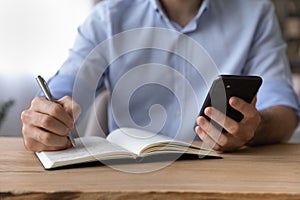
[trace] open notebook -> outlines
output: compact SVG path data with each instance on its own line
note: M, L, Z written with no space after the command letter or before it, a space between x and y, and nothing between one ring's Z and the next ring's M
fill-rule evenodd
M199 157L220 157L217 153L212 150L203 149L199 146L173 139L165 136L152 133L147 131L129 128L122 128L111 132L107 138L104 138L95 136L75 138L76 146L77 147L59 151L51 151L37 152L36 154L43 165L45 169L49 169L69 165L88 162L97 161L97 160L101 161L121 159L135 159L152 155L169 154L184 154L199 155Z

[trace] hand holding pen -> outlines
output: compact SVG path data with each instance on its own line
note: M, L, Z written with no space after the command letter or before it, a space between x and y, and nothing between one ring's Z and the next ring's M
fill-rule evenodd
M52 95L48 87L46 82L41 76L37 76L36 79L38 83L38 84L40 87L45 96L48 101L57 102L55 98ZM68 137L69 137L71 143L74 148L76 146L75 141L73 137L72 132L71 132Z
M30 107L24 110L21 115L22 123L23 125L22 132L24 139L25 147L29 150L37 152L42 151L51 151L64 149L75 145L75 143L72 144L73 138L70 134L74 127L74 122L78 117L80 113L80 108L78 104L71 99L71 97L66 96L60 99L55 99L51 94L45 82L40 76L36 78L45 96L46 97L37 97L32 100Z

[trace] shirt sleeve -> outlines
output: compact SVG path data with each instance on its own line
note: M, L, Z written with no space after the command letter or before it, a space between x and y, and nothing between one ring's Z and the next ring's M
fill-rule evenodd
M282 38L280 29L273 5L270 1L265 1L264 5L262 6L260 18L257 24L256 30L244 71L247 74L256 74L262 76L263 82L258 94L258 99L257 106L259 110L265 109L272 106L279 105L287 106L293 108L300 117L299 104L299 100L292 86L290 66L286 54L286 45Z
M77 34L76 39L73 46L69 51L69 55L67 59L63 64L56 74L49 80L49 87L53 94L54 98L60 98L67 95L73 97L74 89L74 85L78 78L79 78L78 73L80 69L85 63L88 56L97 45L107 38L107 22L103 19L105 19L105 9L101 8L101 5L98 5L92 12L84 22L77 30ZM91 103L88 98L85 98L85 94L81 94L82 98L76 98L77 103L81 106L83 113L86 111ZM97 88L95 92L100 91L103 85L103 76L99 82Z

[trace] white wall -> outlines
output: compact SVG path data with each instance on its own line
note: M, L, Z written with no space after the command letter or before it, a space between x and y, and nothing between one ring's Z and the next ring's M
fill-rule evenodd
M11 98L15 100L15 105L10 111L2 127L0 127L0 135L21 135L21 128L20 113L30 102L31 98L35 95L38 90L34 77L39 74L43 76L47 79L57 71L68 55L68 49L71 48L77 31L77 27L82 23L89 13L93 2L92 0L1 0L0 3L0 105L5 101Z

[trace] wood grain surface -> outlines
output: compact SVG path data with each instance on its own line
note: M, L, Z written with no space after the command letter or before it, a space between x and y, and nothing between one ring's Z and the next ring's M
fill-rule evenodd
M120 167L123 171L116 170L117 166L112 167L99 164L83 167L46 171L32 152L25 151L22 138L9 138L1 137L0 142L0 199L107 199L184 199L219 199L223 200L236 199L300 199L300 144L283 144L251 148L244 149L238 152L222 155L224 159L182 160L171 163L161 169L153 171L150 169L157 169L160 163L125 164ZM142 168L149 173L128 173L124 171L141 171Z

